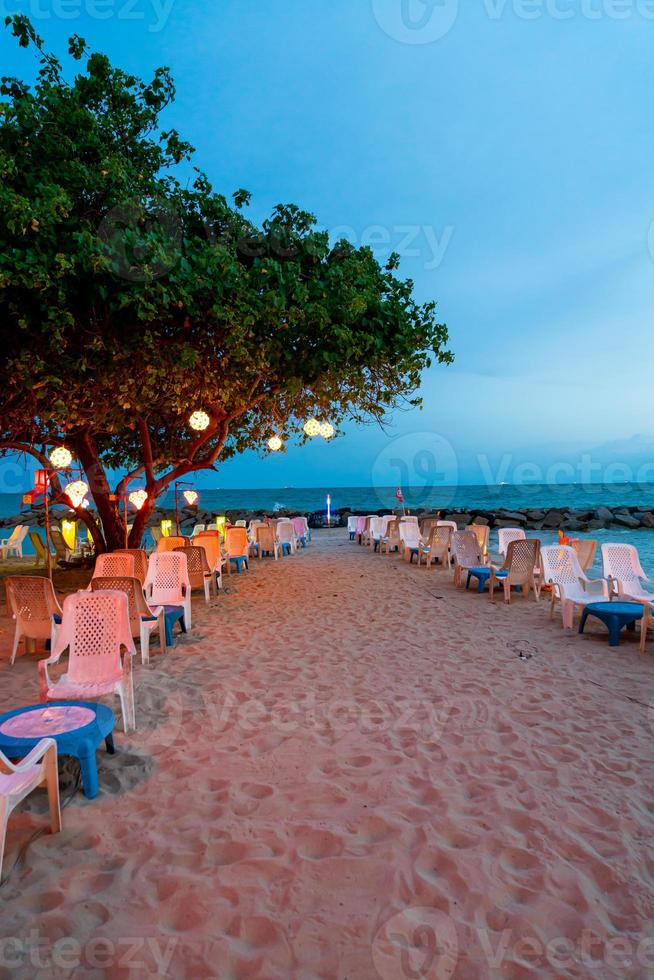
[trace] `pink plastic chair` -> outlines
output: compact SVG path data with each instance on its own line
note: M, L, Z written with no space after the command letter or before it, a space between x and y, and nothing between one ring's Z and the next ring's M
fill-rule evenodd
M11 763L0 751L0 878L1 876L7 825L9 816L13 809L34 789L45 783L47 787L49 803L51 833L58 833L61 829L61 818L59 792L56 742L51 738L43 738L20 763Z
M123 592L111 591L83 592L68 595L64 601L62 623L57 633L52 656L38 663L42 700L83 700L97 698L114 692L120 698L124 731L135 730L135 717L131 659L136 653L131 630L127 595ZM48 673L48 666L57 663L67 647L69 651L68 671L53 684ZM125 654L121 659L121 648L125 648Z
M134 556L125 552L113 552L99 555L96 560L92 578L101 577L134 577L135 573L134 566L135 565Z
M190 630L192 624L191 605L191 587L189 579L187 559L185 554L181 552L155 552L150 557L144 589L147 601L152 606L175 606L182 607L184 615L184 625L186 630Z
M303 548L305 548L310 538L308 523L306 517L300 516L292 519L292 522L297 540L298 540Z
M291 520L278 521L276 532L277 541L282 547L282 556L284 553L284 545L287 545L290 553L296 553L296 540L294 526Z

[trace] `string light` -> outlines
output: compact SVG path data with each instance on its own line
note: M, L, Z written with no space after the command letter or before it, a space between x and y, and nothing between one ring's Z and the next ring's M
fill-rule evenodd
M281 449L283 444L281 439L278 435L273 435L268 441L268 447L272 452L276 452Z
M186 502L190 506L194 506L197 502L199 496L198 492L192 489L188 489L183 491L183 496Z
M327 440L333 437L334 433L334 427L329 422L325 422L320 425L320 435Z
M69 449L64 446L59 446L52 450L49 458L52 465L55 469L64 469L71 465L72 459L72 455Z
M83 480L78 480L70 483L66 486L64 492L71 502L72 506L76 508L80 507L89 489L87 484Z
M137 511L140 511L148 498L148 494L144 489L140 488L131 492L128 497L129 502L134 506Z
M207 429L210 423L210 417L205 411L197 410L192 413L189 419L189 424L192 429L196 431L203 431Z
M305 434L310 437L316 437L320 432L320 424L316 418L311 418L305 422L303 429Z

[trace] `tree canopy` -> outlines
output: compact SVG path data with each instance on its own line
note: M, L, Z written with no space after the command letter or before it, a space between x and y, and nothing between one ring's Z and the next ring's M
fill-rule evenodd
M35 48L41 63L34 87L7 76L0 81L0 322L3 358L0 368L0 448L42 452L64 442L85 470L103 527L94 531L98 548L120 544L120 515L105 475L109 466L141 476L150 498L134 525L133 542L138 540L156 499L175 479L247 448L263 448L269 436L293 434L310 415L339 424L347 419L379 420L400 404L418 405L421 373L433 361L450 362L446 327L436 321L435 303L417 304L411 281L398 278L396 255L382 268L370 249L331 241L312 216L295 205L278 205L259 227L245 216L250 195L239 189L229 202L193 164L193 148L173 129L162 129L161 116L176 94L168 68L159 68L148 83L114 66L77 36L70 38L68 54L77 67L71 79L22 15L5 18L20 45ZM211 422L203 433L190 430L187 418L197 408L207 412Z

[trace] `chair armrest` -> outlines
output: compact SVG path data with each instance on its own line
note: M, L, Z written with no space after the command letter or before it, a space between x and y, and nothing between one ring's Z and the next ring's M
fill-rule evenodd
M7 759L3 758L3 767L8 768L10 772L22 772L29 768L38 762L49 750L54 749L56 754L57 748L55 740L51 738L42 738L32 750L18 763L13 763Z
M584 591L590 594L605 595L606 591L607 583L604 578L595 580L580 578L578 580Z

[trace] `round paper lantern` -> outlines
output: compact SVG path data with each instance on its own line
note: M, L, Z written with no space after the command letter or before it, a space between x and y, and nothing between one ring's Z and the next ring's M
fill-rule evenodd
M72 453L64 446L59 446L52 450L49 458L52 465L55 469L62 469L68 467L72 461Z
M79 507L82 503L89 489L87 484L84 481L78 480L70 483L66 486L64 491L75 508Z
M283 444L281 439L278 435L273 435L268 441L268 447L272 452L276 452L281 449Z
M183 490L183 496L186 502L190 506L194 506L197 502L199 496L196 490L191 489Z
M206 430L210 423L210 418L208 414L200 409L192 413L189 419L189 424L192 429L196 431L202 431Z
M325 422L320 425L320 435L327 439L333 438L334 433L334 427L329 422Z
M306 435L310 437L316 437L320 432L320 424L317 419L311 418L305 423L303 428Z
M148 494L145 490L140 488L131 492L128 497L129 501L139 512L148 498Z

